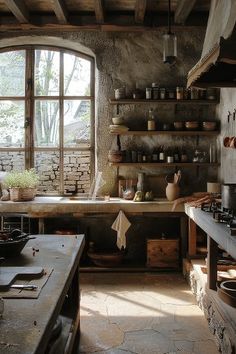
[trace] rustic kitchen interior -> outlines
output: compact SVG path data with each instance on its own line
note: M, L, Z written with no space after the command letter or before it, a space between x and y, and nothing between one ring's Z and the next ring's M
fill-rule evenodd
M155 353L215 353L234 354L236 350L236 204L236 53L236 1L230 0L0 0L0 179L1 189L0 214L0 353L24 354L83 353Z

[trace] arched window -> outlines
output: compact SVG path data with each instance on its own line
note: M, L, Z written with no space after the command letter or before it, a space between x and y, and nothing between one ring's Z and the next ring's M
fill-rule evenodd
M83 193L88 191L90 187L90 173L94 154L92 154L93 145L94 89L94 61L92 57L60 48L37 46L26 46L1 50L0 55L0 171L20 170L35 167L40 176L40 184L39 188L41 192L58 194L74 192Z

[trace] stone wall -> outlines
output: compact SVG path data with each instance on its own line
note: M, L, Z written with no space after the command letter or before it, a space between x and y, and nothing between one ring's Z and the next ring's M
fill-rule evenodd
M236 88L222 88L221 93L220 104L217 111L217 115L221 121L221 130L220 139L219 143L221 152L221 159L220 178L223 183L236 183L236 149L228 148L223 146L223 140L225 136L232 136L236 135L236 119L234 122L231 114L231 122L229 125L227 121L227 116L229 112L233 113L236 108Z
M66 153L64 157L64 177L65 175L64 184L64 192L67 193L88 193L90 186L90 153L86 151L73 151L75 152ZM59 176L60 174L58 161L59 159L59 153L54 152L49 154L44 152L36 153L35 163L36 169L39 173L40 177L40 185L38 189L39 191L44 192L48 191L53 192L59 190Z
M176 64L171 66L162 62L162 31L152 31L135 33L99 32L87 32L49 33L46 38L39 33L22 33L19 39L16 34L11 34L6 37L4 33L0 33L0 47L23 44L30 44L56 45L78 50L85 50L96 58L96 94L95 117L93 126L95 135L95 155L91 157L95 162L95 171L102 171L105 184L101 192L109 193L113 195L117 194L116 181L117 171L107 163L108 150L116 146L116 138L110 136L108 127L111 123L111 118L116 112L115 107L109 105L109 98L114 97L114 89L124 86L129 94L134 90L136 83L143 88L155 82L164 87L173 87L186 84L186 75L200 57L205 28L191 28L187 31L179 29L177 34L178 40L178 58ZM153 107L158 121L173 121L177 119L210 119L215 118L214 110L206 107L194 106L178 107L171 104L164 107L158 106ZM206 180L214 180L218 170L209 168L199 171L187 168L183 170L182 191L186 194L191 193L194 185L195 190L206 190ZM149 148L160 143L160 139L167 146L180 145L184 146L190 151L194 151L197 145L197 139L177 137L173 139L170 137L150 139L144 137L138 142ZM143 105L137 106L131 105L122 108L128 124L135 121L141 125L145 123L148 106ZM164 175L175 171L171 169L145 168L141 169L148 174L157 175ZM138 169L120 169L120 174L124 177L137 176ZM205 150L209 150L207 138L200 138L200 146ZM127 144L132 144L131 140L124 140L122 148L126 148ZM93 176L93 165L91 171Z
M20 152L1 152L0 157L0 171L4 171L9 172L13 170L17 170L20 171L24 169L24 153Z
M90 186L90 152L86 151L76 151L65 154L64 161L64 173L65 179L64 183L65 187L65 193L77 192L80 193L88 193ZM38 188L38 192L59 192L59 176L60 174L58 160L59 162L59 152L53 152L49 153L45 152L36 152L35 157L35 167L40 177L40 184ZM24 170L24 153L5 152L0 154L0 171L4 171L8 172L12 170Z

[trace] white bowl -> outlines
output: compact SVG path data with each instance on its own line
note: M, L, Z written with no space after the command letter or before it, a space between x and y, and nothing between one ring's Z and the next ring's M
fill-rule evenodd
M124 118L122 117L113 117L112 120L113 124L116 125L120 125L124 123Z

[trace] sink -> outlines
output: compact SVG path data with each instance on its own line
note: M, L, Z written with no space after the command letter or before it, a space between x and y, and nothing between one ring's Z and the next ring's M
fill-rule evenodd
M83 201L85 200L94 201L92 200L104 201L104 197L98 197L94 198L83 196L85 197L81 196L72 196L66 199L72 200L76 200L81 201L79 200Z
M73 201L85 201L83 202L87 201L91 202L98 201L104 201L104 197L97 197L93 199L91 197L83 196L65 196L61 198L61 201L68 201L66 202Z

